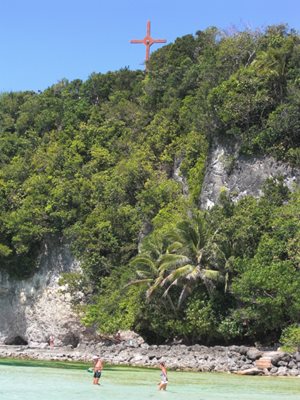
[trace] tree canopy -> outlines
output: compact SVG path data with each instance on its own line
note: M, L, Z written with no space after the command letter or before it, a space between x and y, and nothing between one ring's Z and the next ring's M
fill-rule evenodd
M178 337L187 342L221 343L237 341L278 340L282 330L299 323L300 299L300 240L299 189L291 194L280 177L267 181L261 199L247 197L236 203L225 192L220 194L219 204L209 211L199 211L199 200L210 143L221 138L240 143L240 153L249 156L270 155L295 167L300 168L300 38L297 32L281 25L269 27L263 31L222 32L213 27L177 39L152 54L147 73L126 68L105 74L94 73L85 81L64 79L42 92L14 92L0 94L0 268L17 278L27 278L35 272L41 243L53 235L69 242L75 257L81 261L82 274L64 276L72 292L79 288L86 298L81 308L84 323L95 325L102 332L111 333L121 328L135 329L151 342L160 342Z

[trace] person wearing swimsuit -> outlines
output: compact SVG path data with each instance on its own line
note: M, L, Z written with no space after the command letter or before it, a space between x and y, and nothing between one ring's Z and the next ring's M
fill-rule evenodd
M93 384L97 385L101 385L99 383L99 379L100 379L103 367L103 363L99 357L98 356L94 356L93 359L94 366L93 369L94 373L93 378Z
M159 384L158 385L158 390L166 390L168 382L167 372L166 367L164 362L162 362L160 363L161 375L161 380Z

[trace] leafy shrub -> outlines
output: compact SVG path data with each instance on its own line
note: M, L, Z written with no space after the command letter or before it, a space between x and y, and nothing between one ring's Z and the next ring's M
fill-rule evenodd
M281 348L285 351L291 352L300 351L300 325L298 324L292 324L283 330L280 340L280 343L284 346Z

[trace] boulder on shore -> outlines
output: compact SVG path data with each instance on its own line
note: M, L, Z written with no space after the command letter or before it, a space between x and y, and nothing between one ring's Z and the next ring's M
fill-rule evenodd
M251 368L244 370L234 371L235 374L242 375L262 375L263 373L261 369L255 368Z

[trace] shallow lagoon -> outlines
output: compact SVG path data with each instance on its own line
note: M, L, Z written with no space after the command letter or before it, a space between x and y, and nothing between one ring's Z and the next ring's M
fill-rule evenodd
M92 385L92 374L88 373L83 365L80 369L58 368L51 368L36 366L26 366L4 365L0 364L0 400L93 400L97 398L108 400L122 400L126 399L135 400L159 399L186 400L269 400L300 400L300 378L249 377L226 374L181 372L169 371L169 384L167 392L157 392L157 385L159 378L159 370L121 367L106 367L100 380L101 386Z

